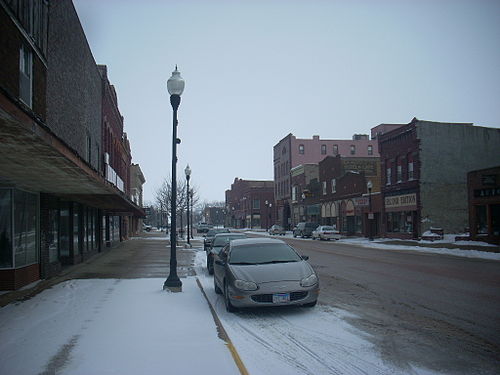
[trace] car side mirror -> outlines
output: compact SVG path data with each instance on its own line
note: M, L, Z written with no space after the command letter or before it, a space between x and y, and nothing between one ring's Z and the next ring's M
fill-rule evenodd
M215 264L222 266L225 266L225 262L226 263L224 259L221 259L219 258L215 260Z
M310 257L306 255L302 255L301 258L304 260L308 260L309 258Z

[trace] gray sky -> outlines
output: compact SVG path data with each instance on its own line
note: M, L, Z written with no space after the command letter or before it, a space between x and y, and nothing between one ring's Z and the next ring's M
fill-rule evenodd
M479 126L500 127L500 1L491 0L349 1L291 0L213 1L165 0L73 0L96 61L107 66L111 83L116 86L120 110L125 119L125 129L131 142L133 162L139 163L147 181L144 187L145 201L152 201L156 190L171 171L172 112L165 83L177 63L186 85L179 110L178 136L183 140L178 149L178 176L184 176L184 169L188 163L192 170L191 183L197 187L202 200L224 200L224 194L235 178L271 180L273 176L272 148L288 132L307 139L315 135L328 139L350 139L354 133L369 134L370 128L381 123L407 123L414 117L430 121L471 122Z

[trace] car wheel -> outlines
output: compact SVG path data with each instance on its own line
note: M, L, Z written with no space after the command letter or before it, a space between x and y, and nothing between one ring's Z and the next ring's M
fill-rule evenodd
M213 261L210 261L211 258L207 258L207 268L209 275L213 275L214 272L214 268Z
M218 294L222 294L222 290L218 287L215 276L214 277L214 285L215 293Z
M224 298L225 306L227 311L233 313L231 312L236 312L236 308L232 305L230 300L229 297L229 293L227 284L225 282L224 287Z
M307 307L311 308L315 306L316 306L317 302L317 299L316 301L302 305L305 307Z

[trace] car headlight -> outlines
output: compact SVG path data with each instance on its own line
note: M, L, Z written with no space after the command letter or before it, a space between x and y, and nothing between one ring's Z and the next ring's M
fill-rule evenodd
M300 285L303 287L309 287L315 285L318 281L317 277L314 273L309 276L301 280Z
M241 280L235 280L234 284L237 289L248 291L257 290L258 288L257 284L253 282Z

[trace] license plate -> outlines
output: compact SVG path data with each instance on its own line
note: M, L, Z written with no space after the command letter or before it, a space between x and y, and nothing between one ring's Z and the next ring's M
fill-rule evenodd
M282 293L278 294L273 294L273 303L280 303L289 302L290 300L290 294L288 293Z

